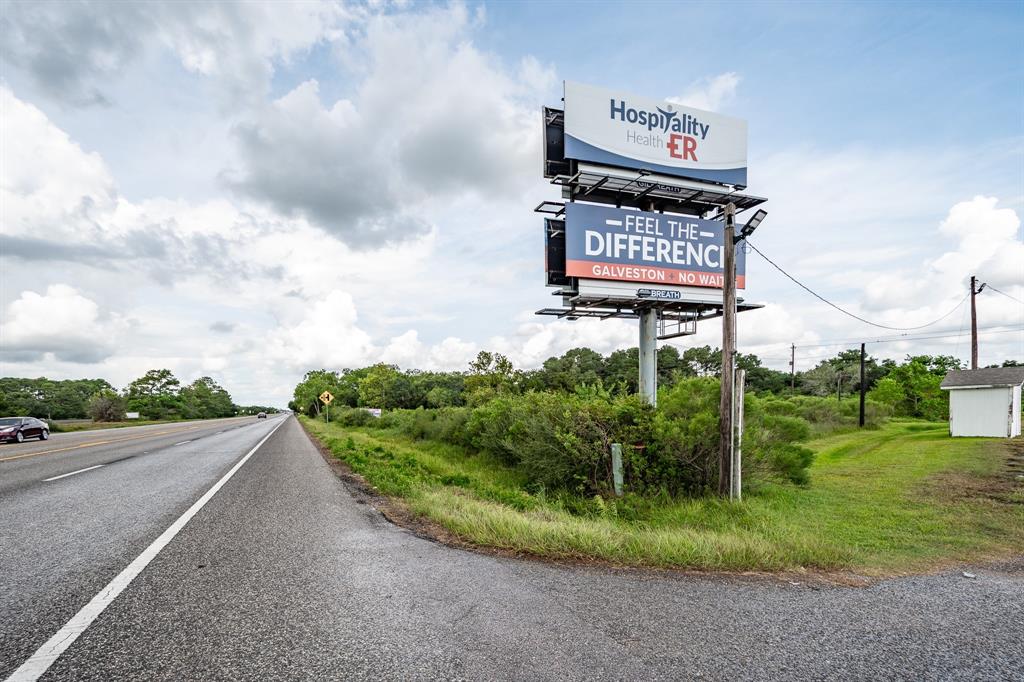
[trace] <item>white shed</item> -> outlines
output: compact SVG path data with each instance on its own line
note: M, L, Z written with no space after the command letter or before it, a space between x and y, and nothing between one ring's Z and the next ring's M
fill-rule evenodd
M950 392L950 435L954 437L967 436L1014 437L1021 435L1021 396L1024 383L1024 367L1005 367L971 370L955 370L948 373L941 384L941 388Z

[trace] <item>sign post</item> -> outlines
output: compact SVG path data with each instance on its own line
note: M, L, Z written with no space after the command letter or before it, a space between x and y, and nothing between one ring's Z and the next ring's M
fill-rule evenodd
M326 390L319 396L319 400L323 402L325 406L325 412L326 420L329 424L329 404L334 400L334 396L328 391Z

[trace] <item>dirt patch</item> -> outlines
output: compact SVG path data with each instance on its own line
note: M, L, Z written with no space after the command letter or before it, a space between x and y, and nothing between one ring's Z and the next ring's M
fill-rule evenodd
M1020 494L1021 486L1015 481L1005 476L994 476L982 477L953 472L946 472L932 475L921 488L921 492L930 498L956 502L986 499L1005 504L1024 504L1024 499Z
M997 473L987 476L966 474L962 472L940 472L929 477L921 487L920 493L930 498L952 502L961 502L975 500L990 500L1005 504L1024 504L1024 441L1014 440L1007 443L1002 454L1004 460Z

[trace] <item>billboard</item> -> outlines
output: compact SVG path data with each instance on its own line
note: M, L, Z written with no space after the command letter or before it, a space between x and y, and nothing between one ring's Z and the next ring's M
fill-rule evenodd
M707 182L745 187L747 183L747 123L743 120L676 104L566 81L564 85L564 158L635 169Z
M679 215L632 210L572 202L566 205L565 274L570 277L636 282L653 284L721 288L723 284L722 250L724 231L724 223ZM737 288L745 288L745 255L742 249L736 249Z

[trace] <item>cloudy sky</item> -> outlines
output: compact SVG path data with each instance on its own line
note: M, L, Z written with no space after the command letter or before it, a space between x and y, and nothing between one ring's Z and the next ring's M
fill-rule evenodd
M461 369L480 348L502 351L523 368L582 344L605 353L636 343L636 322L554 322L532 314L553 301L543 283L542 220L531 208L558 193L541 178L539 107L559 104L564 78L684 102L749 120L750 192L767 197L769 216L753 240L767 255L817 291L863 317L891 327L913 327L954 311L915 340L872 344L870 353L899 359L911 352L969 355L967 305L961 305L971 273L997 288L978 297L982 363L1023 358L1024 282L1024 62L1020 50L1024 11L1022 3L779 4L325 3L4 2L0 7L0 204L0 375L103 378L120 387L150 368L170 367L183 381L210 374L241 403L284 404L305 370L392 362L405 367ZM767 307L740 316L740 348L783 370L795 342L798 370L858 341L891 338L892 332L864 325L819 303L751 253L745 297ZM721 330L709 324L677 345L716 343Z

